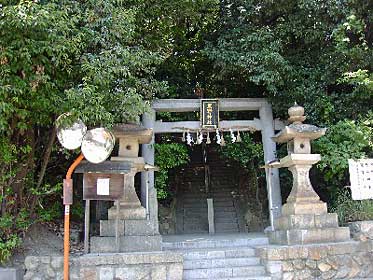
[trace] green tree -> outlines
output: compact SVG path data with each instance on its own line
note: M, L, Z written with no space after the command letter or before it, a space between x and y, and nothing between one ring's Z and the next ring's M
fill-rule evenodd
M187 148L184 144L172 143L161 143L159 144L155 144L155 165L160 168L155 177L155 186L157 190L157 197L160 199L165 199L171 196L171 193L169 189L169 171L172 169L187 163L189 161L189 157Z
M59 191L65 163L64 158L71 156L55 146L55 136L54 121L60 113L69 111L90 125L105 125L109 126L115 122L138 121L139 115L146 110L150 99L156 94L165 90L165 83L154 79L155 66L164 58L155 52L144 47L135 37L137 9L127 8L119 1L23 1L8 1L1 6L0 23L0 206L0 243L5 250L8 243L10 249L16 246L13 236L28 227L28 223L17 223L20 218L35 216L38 206L43 203L43 199L50 200L50 196ZM61 166L54 170L56 177L47 172L48 166ZM2 261L10 254L3 253Z

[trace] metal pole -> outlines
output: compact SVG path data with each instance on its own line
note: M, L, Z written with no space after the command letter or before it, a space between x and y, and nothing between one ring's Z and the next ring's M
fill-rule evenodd
M64 280L69 280L69 260L70 238L70 206L73 201L73 185L71 177L74 170L84 158L84 157L81 153L69 168L64 181L63 188L63 204L65 205L64 216Z

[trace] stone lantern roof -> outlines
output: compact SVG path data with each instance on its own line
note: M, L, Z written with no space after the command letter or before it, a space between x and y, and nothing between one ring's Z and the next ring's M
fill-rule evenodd
M121 138L131 139L133 140L137 139L139 144L145 144L150 143L151 140L153 135L153 130L136 124L118 124L113 127L113 132L116 138L120 139Z
M287 126L273 137L272 138L275 142L280 143L285 143L290 141L296 138L302 138L312 140L317 139L324 135L326 131L326 128L320 128L314 125L306 124L301 123L307 118L304 115L304 108L295 103L292 107L288 109L289 116L288 120L290 124Z

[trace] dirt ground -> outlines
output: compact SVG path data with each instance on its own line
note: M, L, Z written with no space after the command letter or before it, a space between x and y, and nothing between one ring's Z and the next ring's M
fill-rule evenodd
M30 255L35 256L40 256L63 255L63 221L55 223L43 223L33 224L26 233L22 243L13 256L7 265L8 266L15 266L24 268L24 261L26 257ZM83 245L81 225L77 224L71 224L71 228L70 235L71 235L70 242L71 248L70 253L73 255L78 255L83 253Z

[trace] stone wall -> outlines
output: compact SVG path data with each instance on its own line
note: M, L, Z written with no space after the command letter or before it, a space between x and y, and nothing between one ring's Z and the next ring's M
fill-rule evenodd
M269 246L258 248L257 252L266 268L269 275L271 275L273 280L280 279L292 280L311 279L349 279L353 278L360 279L373 279L373 241L366 241L362 242L354 241L347 241L349 242L318 244L286 246Z
M348 224L350 229L351 234L354 239L360 241L373 240L373 221L369 220L365 221L361 221L351 222Z
M136 279L153 280L182 280L183 267L182 263L183 259L181 254L166 252L153 252L151 253L129 253L107 254L90 254L78 257L70 257L70 280L76 280L80 279L89 280L132 280ZM63 279L63 256L28 256L25 261L26 273L23 280L36 280Z

